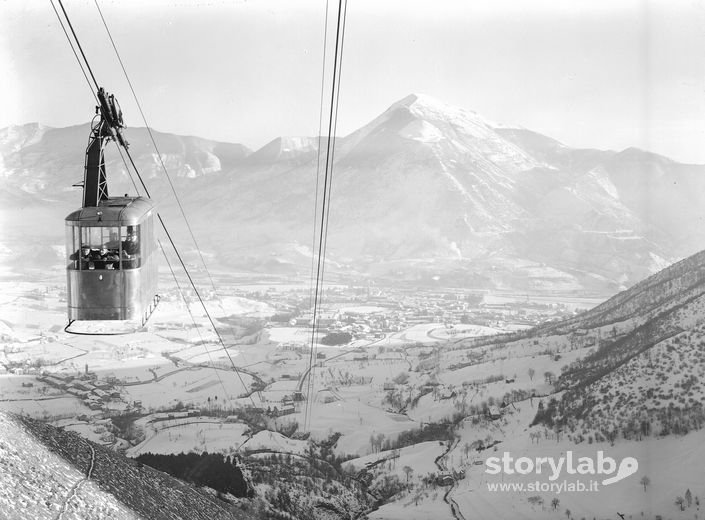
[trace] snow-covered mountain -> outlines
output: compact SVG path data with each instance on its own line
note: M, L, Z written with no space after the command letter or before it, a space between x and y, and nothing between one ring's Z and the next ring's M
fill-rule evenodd
M247 164L268 166L270 167L277 164L284 163L290 166L307 163L316 157L320 139L312 137L278 137L270 142L247 157Z
M661 156L632 148L621 152L575 149L527 129L494 123L471 111L453 107L425 95L410 95L395 103L374 120L336 143L327 256L345 266L394 278L410 279L437 278L452 284L462 272L489 285L527 290L564 289L613 291L632 284L677 259L705 247L700 231L704 218L705 167L680 164ZM293 272L308 267L310 259L298 252L312 241L318 170L323 162L316 152L327 145L324 137L278 137L253 153L243 146L153 132L162 157L157 155L145 129L126 129L133 157L177 236L184 225L162 171L162 161L170 173L201 247L224 264L268 269L272 262ZM4 219L12 223L31 207L32 214L58 224L45 228L46 236L61 244L62 217L80 203L80 193L69 186L81 180L88 125L53 130L34 124L0 130L0 176L3 180ZM111 193L134 191L120 156L112 149L107 156Z
M439 380L473 388L477 381L497 373L495 403L503 402L500 426L489 429L488 439L496 444L496 457L507 453L514 457L557 456L572 452L573 457L593 456L598 450L619 460L629 456L638 461L632 479L599 488L599 501L594 493L560 493L560 503L573 518L609 518L617 511L631 518L686 518L698 514L699 500L695 504L676 497L695 494L688 490L700 488L703 459L705 376L705 251L701 251L656 273L592 309L565 320L545 323L535 328L510 334L470 338L451 342L443 350ZM550 494L505 493L498 502L496 489L485 485L491 477L475 466L466 466L467 484L450 493L461 509L483 518L551 518L548 508L541 508L539 502L552 500ZM484 438L480 420L465 420L459 445ZM500 482L534 482L538 474L520 475L496 475ZM491 405L488 397L492 382L471 396L488 399L480 407Z
M555 386L563 391L554 408L550 410L550 422L560 423L570 433L587 433L636 440L651 436L681 435L702 428L705 417L702 406L705 387L702 383L705 368L705 250L674 264L613 297L599 306L568 320L542 325L530 333L533 343L542 344L556 337L568 339L570 350L581 349L581 355L571 364L565 367Z

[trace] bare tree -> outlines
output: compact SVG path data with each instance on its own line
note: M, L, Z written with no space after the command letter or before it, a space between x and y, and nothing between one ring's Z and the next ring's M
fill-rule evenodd
M650 480L648 476L644 476L639 480L640 484L642 484L644 488L644 492L646 492L647 488L647 487L650 483Z
M413 470L409 465L403 467L404 474L405 473L406 475L407 486L408 485L410 477L413 473Z
M560 500L557 498L553 498L553 501L552 499L551 504L554 510L556 510L558 507L560 503Z
M383 433L379 433L376 437L376 442L378 451L382 451L383 444L385 440L385 436Z
M528 374L530 378L532 381L535 374L535 369L531 368L528 369Z
M685 507L685 500L683 497L679 496L678 496L675 501L675 503L679 508L682 511L684 511Z

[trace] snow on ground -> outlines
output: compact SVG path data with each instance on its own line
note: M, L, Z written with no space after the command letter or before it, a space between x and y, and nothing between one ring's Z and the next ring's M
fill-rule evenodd
M496 291L485 293L483 302L488 305L509 304L519 302L546 304L560 304L571 310L579 309L592 308L604 302L605 298L574 297L570 296L553 294L544 296L533 294L529 297L525 294L504 293Z
M238 375L235 371L211 368L196 367L196 368L177 369L170 373L162 375L163 379L146 383L123 387L123 399L131 402L137 400L142 401L142 406L147 409L152 408L169 407L181 402L187 407L228 406L230 401L244 393L248 392L253 380L252 376L242 372Z
M466 476L451 495L466 518L510 518L539 520L565 517L566 508L570 510L573 518L612 518L616 510L636 518L654 518L657 514L667 518L693 518L693 508L680 512L674 504L676 496L684 496L688 488L694 496L702 496L702 468L705 462L705 431L697 431L681 437L652 438L639 442L618 440L613 447L608 443L573 443L541 427L527 428L536 413L539 399L521 401L507 408L502 419L492 420L467 418L458 432L460 440L444 460L448 469L465 470ZM618 465L625 457L635 457L639 463L637 472L621 481L606 486L600 485L604 476L597 474L598 491L594 492L495 491L489 489L488 484L516 483L522 484L551 482L546 474L512 475L503 474L491 475L485 472L487 457L502 457L505 451L515 459L525 457L535 460L540 457L564 458L569 449L576 461L581 457L589 457L596 461L598 451L602 451L605 457L612 457ZM588 487L592 475L569 475L564 471L556 482L582 480ZM469 446L477 441L486 443L501 442L491 449L478 451ZM543 505L530 503L528 498L539 496L543 501ZM640 480L645 476L651 481L645 492ZM550 503L555 497L561 502L555 512ZM403 508L413 519L415 508ZM540 439L532 438L531 434L540 434ZM389 518L396 518L390 511Z
M212 318L220 318L235 315L253 317L265 317L273 315L275 310L266 303L235 296L224 296L214 297L210 295L204 295L204 302ZM150 326L155 327L170 323L181 323L185 326L191 326L193 322L184 302L179 296L176 300L173 296L165 296L160 302L150 319ZM203 308L196 299L189 299L189 309L199 325L202 320L208 321Z
M347 399L326 404L316 403L310 410L310 428L312 436L317 439L323 439L335 432L339 432L344 435L338 440L335 450L337 454L366 454L371 452L370 435L384 434L387 439L394 438L401 432L407 430L417 429L420 424L402 415L390 413L368 404L361 400ZM298 423L303 424L303 414L296 414L301 416Z
M6 362L10 363L33 364L41 364L42 367L50 368L51 365L58 364L73 357L82 355L86 352L84 350L62 342L48 341L40 339L22 343L17 343L11 342L4 345L2 356Z
M0 302L0 316L4 324L3 328L6 334L15 341L26 342L37 338L53 330L61 330L67 324L65 302L60 301L57 290L51 290L36 283L11 281L13 282L0 282L0 292L3 296Z
M368 516L369 520L455 520L448 505L442 500L446 489L438 487L437 489L420 493L412 491L395 501L383 505L375 511L371 512ZM465 518L475 518L482 519L485 517L477 516L469 516ZM418 499L415 497L419 495Z
M57 425L69 431L73 431L79 433L81 436L98 444L112 444L112 442L106 442L104 441L106 433L105 427L100 425L90 424L83 422L71 420L72 421L60 421Z
M436 458L443 454L446 450L445 446L437 441L429 441L398 449L398 457L394 457L394 449L371 454L347 461L342 465L346 469L351 465L358 471L364 469L366 465L384 459L385 474L398 476L402 480L406 480L406 474L403 469L406 465L414 470L411 479L417 480L424 475L438 472L438 468L434 462Z
M54 519L60 516L64 499L72 495L70 506L64 518L118 518L128 520L137 517L111 495L100 490L94 482L87 480L80 486L80 492L72 494L71 487L84 480L85 475L42 444L5 414L0 414L0 517L8 519Z
M421 397L417 405L407 411L407 415L411 418L420 422L443 422L449 420L457 410L455 406L456 400L451 398L447 399L434 398L431 393ZM471 402L469 398L467 402Z
M285 380L276 381L269 385L265 391L260 392L260 396L263 402L276 403L280 403L285 396L291 396L298 386L297 379L287 379Z
M344 463L344 468L354 467L358 472L369 464L380 460L385 461L370 470L377 475L375 481L387 475L395 475L403 482L407 482L407 474L404 468L411 468L412 472L408 475L408 480L414 487L409 493L405 492L390 503L384 505L370 514L368 518L381 520L385 519L452 519L449 506L443 502L443 496L447 488L437 487L425 487L422 482L423 477L433 474L437 474L439 470L434 461L446 451L446 446L436 441L429 441L398 449L398 457L395 457L395 450L385 451L350 460Z
M112 375L127 381L149 380L154 376L150 369L157 369L161 366L173 366L161 353L175 350L173 343L166 339L148 332L142 332L127 335L111 336L72 336L61 333L56 341L47 342L37 341L20 344L16 343L8 345L6 359L10 361L21 361L25 359L41 360L43 369L52 373L68 373L72 375L85 370L86 366L101 377Z
M49 419L53 417L74 416L92 413L88 407L83 404L79 399L72 397L63 397L59 398L30 398L23 400L0 401L0 411L22 414L41 419L45 418Z
M206 301L206 307L213 318L235 315L253 317L269 317L276 313L275 309L265 303L240 297L232 296L222 296L215 300L210 300Z
M265 430L257 433L242 446L242 449L248 451L269 450L282 453L288 453L302 455L307 454L308 442L303 440L294 440L288 438L279 433Z
M584 357L585 352L577 350L562 354L557 361L554 356L544 355L539 355L528 358L521 358L499 359L454 370L443 371L439 379L443 384L459 386L467 382L478 382L490 376L500 376L504 379L515 379L514 383L504 385L503 392L509 392L513 389L518 388L524 389L535 388L543 384L545 372L551 372L556 376L560 375L562 367L571 363L580 357ZM533 379L528 373L529 368L534 370Z
M384 340L384 345L397 346L409 346L409 343L420 343L433 344L478 336L493 335L503 331L495 328L468 324L459 324L455 325L451 328L447 328L444 323L426 323L414 325L402 331L389 334Z
M564 518L568 508L574 518L613 517L616 510L636 517L662 515L666 518L694 518L694 508L679 512L673 501L690 487L692 494L705 500L701 480L705 457L705 433L701 431L684 436L614 444L576 444L546 437L542 427L528 428L536 412L537 399L513 404L501 419L467 418L459 431L460 441L444 460L449 468L467 471L452 494L465 518ZM460 325L448 330L442 323L418 325L375 341L322 349L327 357L315 371L314 405L310 409L310 428L313 439L325 439L335 432L343 433L335 448L337 454L358 454L352 464L369 462L383 455L371 453L370 436L381 434L392 440L402 431L420 428L421 422L444 419L458 409L464 383L496 375L516 379L512 384L503 380L467 389L466 404L475 404L517 389L549 393L550 387L544 383L544 372L560 373L562 367L590 351L586 348L572 350L569 337L553 337L518 341L499 348L467 348L456 339L497 332L489 328ZM213 361L230 364L213 333L208 332L206 320L198 312L199 329L194 329L182 303L162 301L145 332L123 336L81 337L64 335L65 306L56 290L37 290L37 285L0 283L0 333L10 339L0 361L24 362L42 357L49 372L80 372L87 366L101 377L111 375L132 384L122 388L125 401L140 400L145 408L158 408L181 403L200 408L250 403L250 399L238 397L247 390L233 371L199 367L187 368L183 362L170 362L165 353L196 363ZM559 457L567 451L594 457L598 448L617 460L630 456L638 458L639 472L596 493L530 493L489 491L486 483L503 480L485 473L485 458L508 451L516 456ZM244 424L196 418L186 421L141 422L147 429L147 440L131 450L133 455L147 451L170 453L207 450L227 452L243 444L249 449L303 453L308 443L288 439L275 432L260 432L247 442ZM274 327L261 334L255 345L237 345L228 350L237 365L256 372L271 385L264 392L251 396L257 404L266 408L292 392L308 364L306 352L293 348L310 342L310 328ZM451 518L449 506L442 501L446 488L421 488L420 476L437 470L433 461L445 449L438 442L431 442L403 448L397 462L384 462L387 471L405 480L404 465L413 468L414 489L369 515L376 519ZM73 397L51 398L55 392L30 377L4 375L0 380L0 408L40 416L93 414ZM428 394L402 416L385 410L383 385L402 373L409 374L408 386L399 385L400 392L410 391L433 375L445 394L453 386L457 397L445 399ZM272 311L263 303L229 296L220 304L211 299L208 304L215 316L243 315L264 316ZM408 345L423 342L427 351L442 344L435 374L416 372L419 350ZM64 426L98 441L102 434L91 425L75 422ZM297 403L297 412L276 422L304 421L304 403ZM486 444L501 441L493 448L481 452L464 447L481 440ZM544 500L543 506L529 504L528 497L538 495ZM647 475L651 481L646 493L638 480ZM366 306L343 309L348 312L373 312ZM473 361L479 363L451 371L448 367ZM491 301L509 301L516 296L502 294ZM559 497L561 505L553 512L549 501ZM544 435L537 443L528 435L539 432ZM247 388L254 378L241 372ZM365 354L351 350L359 346L368 348ZM0 451L7 448L3 443L7 430L0 438ZM565 305L585 305L585 300L570 302ZM403 352L392 352L398 345L407 347ZM503 482L521 482L506 475ZM33 382L33 387L22 386L23 382Z
M429 343L438 341L437 339L430 336L431 331L444 328L444 324L440 323L431 323L427 324L423 324L415 325L401 332L395 333L390 336L390 341L393 343L405 343L412 342Z
M12 335L13 330L11 326L7 323L1 320L0 321L0 334L6 337L11 337Z
M316 377L320 378L326 384L335 385L349 377L364 377L370 379L369 385L372 387L380 387L383 383L392 379L402 373L407 373L411 367L409 362L404 358L396 358L369 359L361 361L354 360L354 354L338 358L325 362L324 367L316 370ZM414 373L410 376L414 379Z
M200 453L204 451L211 453L217 452L230 453L246 441L245 431L249 428L244 424L221 422L206 418L192 418L187 422L183 421L172 424L166 420L164 425L156 424L157 432L151 434L140 444L128 450L127 454L133 458L144 453L175 454L193 452Z
M209 364L230 365L230 359L237 366L243 366L248 364L243 358L241 349L229 347L226 353L215 337L210 342L179 351L175 356L190 363L197 364Z
M23 400L32 398L42 394L49 396L65 395L64 393L36 380L35 376L4 374L0 379L0 401L13 400Z
M159 376L176 369L173 363L162 358L153 358L151 359L127 359L113 365L99 368L95 370L98 376L102 378L113 376L122 381L128 383L147 382L151 381L155 378L155 374Z
M485 472L486 466L468 466L467 476L453 496L467 518L515 518L540 519L565 517L566 508L570 510L574 518L587 517L611 518L618 511L634 518L654 518L657 514L667 518L693 518L695 507L688 508L682 513L674 503L676 496L684 496L688 488L694 496L702 496L702 469L705 459L705 432L699 431L683 437L670 437L662 439L650 439L640 442L617 442L613 447L609 443L575 444L563 441L547 440L532 445L524 436L499 445L497 451L481 455L483 461L489 456L502 456L506 450L514 457L552 457L556 460L571 450L575 457L589 457L596 461L598 450L604 452L604 456L613 458L618 464L626 457L635 457L639 464L638 472L612 485L600 485L603 476L597 474L598 492L568 492L556 493L544 492L490 491L487 483L516 483L549 482L548 476L532 474L524 476L512 475L490 475ZM588 475L567 475L564 471L556 482L581 480L587 484L593 478ZM527 500L532 496L540 496L545 504L532 506ZM639 480L646 475L651 482L645 491ZM557 511L553 511L550 504L554 497L561 501Z
M308 327L273 327L266 329L267 336L270 341L277 344L290 344L299 346L306 349L311 343L312 329ZM316 342L317 349L323 349L329 352L342 352L360 346L359 342L351 342L350 344L333 347L327 346ZM324 338L324 334L316 334L315 339ZM369 343L364 340L363 344Z
M430 338L444 341L451 340L455 340L468 337L473 337L493 335L503 332L499 329L477 325L465 324L457 324L450 328L442 325L427 332Z
M279 343L310 343L311 331L309 328L295 327L273 327L267 330L270 340Z
M39 418L49 418L86 413L91 414L90 410L78 399L62 391L38 381L34 376L20 376L7 374L0 376L0 410L25 414Z

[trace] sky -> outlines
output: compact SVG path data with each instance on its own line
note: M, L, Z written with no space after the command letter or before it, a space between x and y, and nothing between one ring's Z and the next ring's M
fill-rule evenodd
M705 163L705 0L652 1L622 0L348 0L341 82L338 133L346 136L410 93L423 93L505 124L518 125L550 136L570 146L620 150L632 146L660 153L682 162ZM280 135L314 135L318 134L322 77L330 89L332 36L337 2L329 1L327 69L322 71L327 0L149 0L97 0L109 27L150 126L160 131L241 143L255 150ZM0 0L0 127L31 122L60 127L86 122L92 115L95 102L53 10L51 0ZM144 125L93 0L63 0L97 81L120 100L128 127Z

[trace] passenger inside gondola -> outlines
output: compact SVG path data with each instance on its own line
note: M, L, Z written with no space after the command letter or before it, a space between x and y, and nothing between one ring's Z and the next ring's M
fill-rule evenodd
M139 256L140 248L138 237L138 229L134 226L127 226L125 238L122 243L122 262L123 268L128 269L136 268L140 267L140 260Z
M117 251L108 249L107 245L103 245L100 251L100 258L102 267L106 269L114 269L119 268L119 256Z
M81 228L79 232L75 232L70 235L69 244L76 248L69 255L70 262L67 268L75 270L101 270L136 269L142 267L141 234L141 227L136 225L122 227L114 226L88 226Z
M72 261L80 258L80 270L107 269L115 269L119 268L119 256L117 251L108 249L106 245L104 245L99 249L92 249L88 246L84 244L78 257L75 253L71 257Z
M92 249L90 254L91 260L95 261L99 261L103 260L102 249Z
M91 262L91 250L89 246L85 245L77 251L70 256L70 259L74 261L74 269L89 269L89 264L93 262Z
M135 230L133 226L128 226L127 231L127 235L125 241L123 241L122 246L123 250L129 255L134 255L138 253L139 249L139 245L137 239L137 235Z

